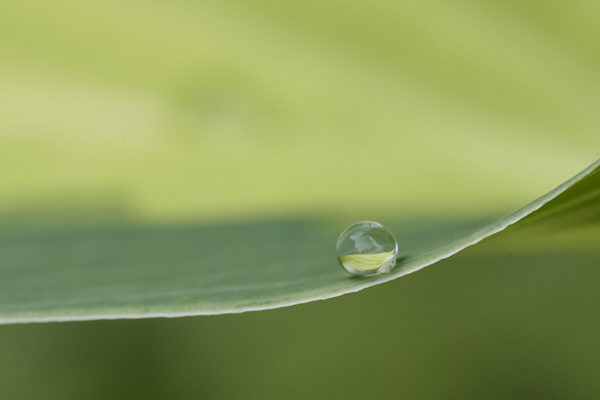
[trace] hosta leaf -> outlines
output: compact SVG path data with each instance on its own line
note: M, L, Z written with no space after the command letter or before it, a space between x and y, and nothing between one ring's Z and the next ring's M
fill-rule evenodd
M531 225L598 222L600 217L600 160L552 191L512 214L476 229L478 222L465 220L445 221L398 221L387 224L399 241L398 265L388 274L364 278L351 277L336 264L335 243L339 232L321 220L285 220L230 224L171 226L108 224L93 226L48 226L5 228L0 234L0 323L127 318L219 314L268 309L325 299L360 290L392 280L430 265L507 228Z

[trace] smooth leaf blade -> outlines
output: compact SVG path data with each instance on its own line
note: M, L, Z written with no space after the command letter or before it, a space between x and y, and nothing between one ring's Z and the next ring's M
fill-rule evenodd
M366 278L351 277L337 266L334 249L337 233L317 221L304 220L268 221L241 224L167 227L112 225L89 227L47 227L11 229L0 232L0 323L128 318L169 317L231 313L276 308L339 296L392 280L430 265L507 228L554 222L587 222L600 220L600 160L573 178L523 208L480 229L473 229L477 221L438 221L428 226L421 221L400 221L391 227L399 242L399 261L392 273Z

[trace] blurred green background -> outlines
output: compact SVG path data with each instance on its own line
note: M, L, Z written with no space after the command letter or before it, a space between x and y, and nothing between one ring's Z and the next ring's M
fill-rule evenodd
M33 209L61 212L70 209L128 214L140 219L165 220L260 218L273 215L362 212L379 208L389 214L509 211L556 186L600 157L598 106L600 56L598 48L598 1L552 2L429 2L185 1L121 1L87 2L62 0L56 2L3 0L0 16L0 169L0 208L4 214L29 213Z
M595 1L280 1L24 1L2 0L0 7L0 223L7 227L17 224L105 223L109 221L169 225L305 218L340 221L340 229L358 220L484 216L512 211L561 183L600 157L599 2ZM166 320L122 321L0 326L0 397L5 398L408 398L593 398L599 395L598 246L554 235L537 247L503 238L501 245L488 244L401 280L343 298L273 311L237 315Z

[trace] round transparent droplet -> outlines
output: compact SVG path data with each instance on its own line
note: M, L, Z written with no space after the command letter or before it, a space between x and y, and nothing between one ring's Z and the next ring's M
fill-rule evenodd
M337 258L339 263L345 270L354 275L369 275L389 272L395 265L398 248L397 243L392 233L384 226L376 222L366 221L362 221L352 225L342 232L337 243Z

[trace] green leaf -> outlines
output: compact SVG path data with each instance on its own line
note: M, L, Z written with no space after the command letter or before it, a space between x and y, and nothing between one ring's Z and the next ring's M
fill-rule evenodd
M6 229L0 232L0 323L126 318L167 317L231 313L268 309L325 299L360 290L392 280L428 266L511 226L511 230L529 226L550 226L557 222L559 229L571 223L597 223L600 219L600 159L573 178L523 208L480 229L475 229L483 221L461 220L445 221L405 220L387 224L399 240L399 261L392 273L366 278L349 277L337 264L335 256L335 241L342 227L315 220L259 221L249 223L177 226L136 226L121 224L71 227L43 226Z

